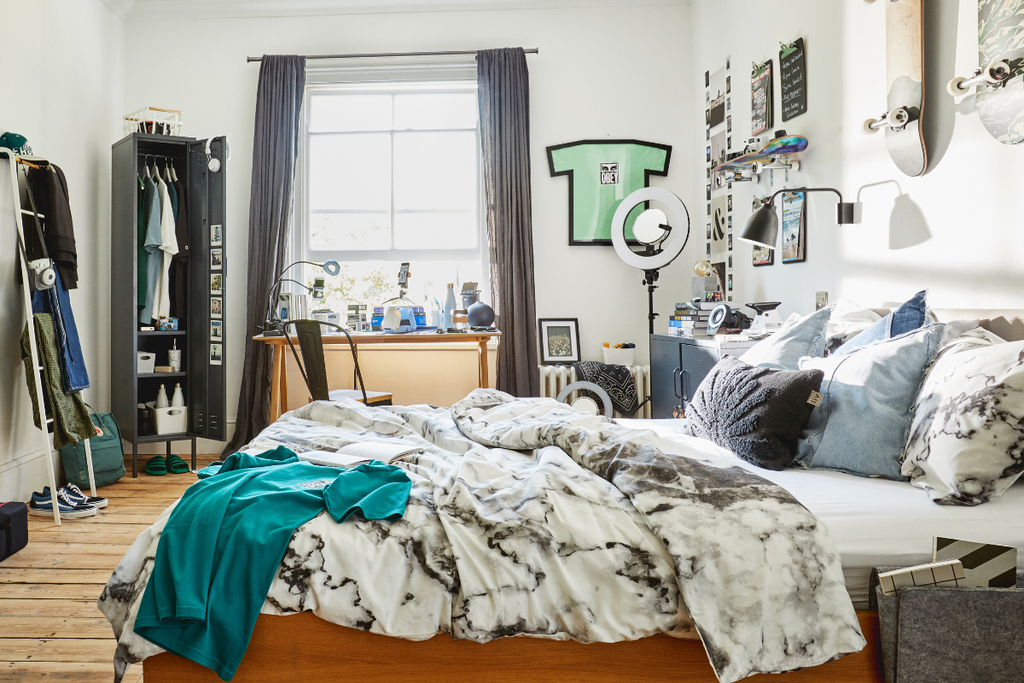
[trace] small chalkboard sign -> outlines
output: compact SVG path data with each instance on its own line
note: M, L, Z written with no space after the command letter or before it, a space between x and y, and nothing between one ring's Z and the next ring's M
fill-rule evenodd
M806 65L803 39L799 38L792 43L782 45L779 58L780 70L782 121L786 121L806 112L807 108L806 77Z

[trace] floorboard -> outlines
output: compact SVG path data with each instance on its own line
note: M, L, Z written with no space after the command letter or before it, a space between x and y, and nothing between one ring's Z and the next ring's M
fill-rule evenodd
M14 683L34 681L74 681L78 683L109 683L113 676L112 660L116 643L110 627L95 603L111 573L139 533L149 526L197 479L194 474L147 476L141 470L137 480L130 477L130 460L126 462L129 474L113 485L98 490L110 503L94 517L68 520L57 526L51 517L29 516L29 546L0 563L0 681ZM132 666L123 683L143 683L142 666ZM221 457L212 455L199 457L200 468Z

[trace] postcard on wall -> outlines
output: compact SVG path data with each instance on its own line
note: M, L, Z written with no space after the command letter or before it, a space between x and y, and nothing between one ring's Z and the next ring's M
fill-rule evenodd
M211 275L210 293L214 295L221 295L223 292L223 276L219 272Z
M211 248L210 253L211 261L210 266L211 270L222 270L223 262L223 252L222 248Z
M773 265L774 261L774 250L765 246L754 245L752 255L752 266L760 266Z
M210 246L213 247L222 246L223 242L223 226L219 224L217 225L212 225L210 229Z
M772 102L772 60L770 59L761 64L753 64L751 83L751 122L752 136L756 136L766 131L773 125L772 116L773 111Z
M782 254L781 259L782 263L804 262L806 258L806 246L805 242L806 236L804 226L804 213L805 197L803 193L788 193L783 195L782 212Z
M727 196L723 194L713 198L712 203L711 244L711 249L713 253L723 252L726 251L727 227Z
M210 344L210 365L222 365L222 344L218 343Z
M223 303L221 298L214 297L210 299L210 314L211 318L216 319L222 318L222 307Z
M711 137L710 155L710 166L713 168L725 163L727 154L727 134L724 129Z
M210 339L213 340L219 341L223 339L222 329L223 323L221 320L212 320L210 324Z
M710 96L710 110L708 123L709 127L713 129L725 121L725 101L726 97L725 88L725 69L722 68L710 75L710 82L708 88L708 92Z

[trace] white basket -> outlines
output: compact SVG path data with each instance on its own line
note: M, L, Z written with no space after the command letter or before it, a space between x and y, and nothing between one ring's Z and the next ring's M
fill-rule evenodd
M604 359L604 364L609 364L630 366L633 365L635 348L615 348L603 347Z
M155 434L160 435L184 433L187 429L187 407L172 407L163 408L153 408Z
M155 354L151 352L140 352L137 352L137 374L151 374L155 372Z
M182 111L153 107L138 110L125 115L123 125L123 131L126 136L136 132L143 133L150 133L176 136L180 134L182 123Z

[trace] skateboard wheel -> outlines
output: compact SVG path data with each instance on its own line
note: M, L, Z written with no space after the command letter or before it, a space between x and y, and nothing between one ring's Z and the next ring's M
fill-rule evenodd
M754 162L751 168L754 175L759 175L764 165L760 162Z
M949 81L947 85L947 92L952 96L957 97L967 93L969 89L961 87L966 79L962 77L956 77Z
M1009 65L1004 61L999 61L989 65L984 69L983 73L987 81L994 84L1003 81L1009 76L1010 72Z
M789 170L796 171L800 171L800 160L793 159L789 161L790 165Z
M878 123L878 119L870 118L865 120L862 127L863 132L868 135L874 134L879 130L874 126Z

